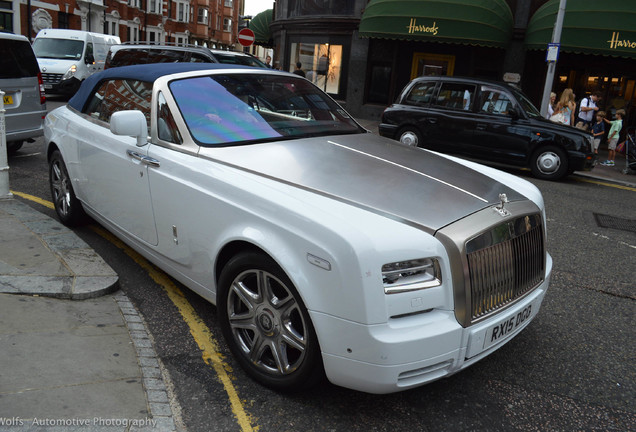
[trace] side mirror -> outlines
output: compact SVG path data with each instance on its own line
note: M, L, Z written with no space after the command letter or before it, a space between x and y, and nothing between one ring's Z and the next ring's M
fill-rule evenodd
M516 107L512 107L508 110L508 114L513 118L511 119L516 120L520 118L521 116L521 115L518 108Z
M113 134L123 136L131 136L137 139L137 146L142 147L147 144L148 128L146 118L142 112L138 110L126 110L113 113L110 119L110 129Z

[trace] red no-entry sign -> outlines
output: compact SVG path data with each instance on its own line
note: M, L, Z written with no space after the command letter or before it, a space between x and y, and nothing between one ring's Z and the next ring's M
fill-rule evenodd
M255 40L255 36L254 32L250 29L248 28L244 28L239 31L238 36L238 40L241 45L247 47L251 46L254 42Z

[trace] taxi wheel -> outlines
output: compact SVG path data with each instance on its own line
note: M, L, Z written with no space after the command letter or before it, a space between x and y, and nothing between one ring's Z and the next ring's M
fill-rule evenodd
M398 133L398 141L404 144L415 147L423 147L423 140L421 134L418 129L412 126L406 126L401 129Z
M236 359L250 376L264 385L279 391L297 391L315 385L323 377L323 367L317 338L308 313L291 281L274 261L264 254L250 252L235 256L225 266L220 274L217 302L219 323L226 342Z
M539 149L532 155L530 167L533 175L539 179L552 180L557 180L563 178L568 172L568 163L566 154L563 150L555 146L546 146Z
M55 210L61 222L67 226L75 226L81 223L85 217L81 202L77 199L74 193L69 175L60 152L56 149L51 156L49 164L49 178L50 188Z

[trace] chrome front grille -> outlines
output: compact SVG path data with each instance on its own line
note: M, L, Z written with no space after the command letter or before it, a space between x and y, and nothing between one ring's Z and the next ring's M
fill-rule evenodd
M542 282L545 272L545 253L542 220L539 213L520 217L495 227L466 243L466 248L470 281L469 313L473 322L492 313L526 294Z

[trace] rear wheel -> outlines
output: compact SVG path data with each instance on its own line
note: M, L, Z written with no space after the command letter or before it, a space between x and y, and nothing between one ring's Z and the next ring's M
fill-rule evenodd
M299 295L290 280L275 262L268 256L253 252L239 255L230 260L223 269L219 281L219 290L217 300L217 307L220 326L225 339L234 356L249 375L266 386L282 391L295 391L316 384L322 376L323 371L318 343L312 323Z
M415 147L419 147L423 146L422 136L418 129L412 126L407 126L400 129L398 133L398 141L404 144Z
M8 155L12 155L16 153L23 145L23 141L14 141L10 142L7 142L7 153Z
M84 218L85 214L81 203L76 197L73 190L70 178L60 152L56 149L51 156L49 164L49 178L51 193L56 213L63 224L69 226L74 226L80 224Z
M534 176L541 179L552 180L557 180L563 178L568 172L568 163L566 153L561 149L555 146L546 146L537 150L533 155L531 159L531 170Z

